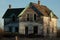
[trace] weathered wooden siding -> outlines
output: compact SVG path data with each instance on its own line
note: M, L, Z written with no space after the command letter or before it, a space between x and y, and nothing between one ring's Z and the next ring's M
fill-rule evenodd
M38 15L37 14L33 9L29 8L21 15L20 20L21 21L27 21L27 14L29 14L29 16L30 20L34 21L34 17L33 17L35 13L36 15L37 20L36 21L38 20Z
M47 33L47 29L49 29L48 32L49 30L49 34L47 35L51 36L55 36L57 33L57 19L55 18L51 18L50 20L50 17L45 17L44 15L44 21L43 19L44 23L43 21L44 27L44 34L46 37Z
M38 28L38 33L36 34L41 35L42 33L43 26L41 24L34 22L20 22L19 25L20 23L19 28L19 33L24 34L25 34L25 28L27 25L28 29L28 34L30 34L34 32L33 29L34 31L34 26L37 26Z
M47 28L49 27L48 23L49 25L49 17L44 16L43 18L43 22L44 28L43 26L44 36L48 35L47 34Z
M41 34L43 26L42 23L43 25L43 17L40 16L40 18L38 15L34 10L29 7L21 16L20 18L19 16L19 23L20 21L19 26L19 32L25 34L25 27L28 26L29 28L28 29L28 33L33 33L33 27L37 25L38 27L38 34ZM29 21L27 21L27 14L29 14ZM36 14L36 22L34 19L34 14ZM30 21L31 20L33 21ZM30 30L30 31L29 32L29 30Z
M8 31L9 33L9 27L12 27L12 32L15 32L15 27L19 27L19 20L17 18L15 22L12 21L12 18L5 18L4 21L4 31Z
M57 19L56 18L52 18L50 24L51 29L53 34L51 35L56 36L57 32Z

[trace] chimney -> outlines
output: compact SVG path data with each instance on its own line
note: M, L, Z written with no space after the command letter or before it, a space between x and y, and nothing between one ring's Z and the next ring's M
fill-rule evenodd
M38 0L38 5L40 5L40 0Z
M11 4L9 4L9 10L11 8Z

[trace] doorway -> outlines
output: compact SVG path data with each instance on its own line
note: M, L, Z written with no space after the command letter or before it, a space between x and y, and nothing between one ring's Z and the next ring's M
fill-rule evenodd
M25 30L25 34L27 37L28 33L28 27L26 25Z
M38 26L34 26L34 34L37 34L38 32Z

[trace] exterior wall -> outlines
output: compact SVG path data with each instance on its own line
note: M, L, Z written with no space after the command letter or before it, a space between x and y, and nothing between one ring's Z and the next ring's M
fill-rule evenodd
M10 23L11 19L9 18L4 18L4 25L5 25L9 23Z
M20 18L19 16L19 33L25 34L25 27L28 26L28 34L31 33L33 33L33 27L37 25L38 27L38 34L41 34L43 26L42 23L43 25L43 18L38 16L36 12L32 9L29 7L21 16ZM27 14L29 14L29 21L27 21ZM34 19L34 14L36 14L36 22ZM30 21L31 20L33 21ZM29 30L30 30L30 31L29 32Z
M36 12L34 12L34 10L30 8L26 8L28 9L21 15L20 20L20 21L24 22L22 21L27 21L27 14L29 14L30 21L32 19L33 22L35 20L33 18L35 17L33 17L35 13L37 18L38 18L38 16Z
M52 33L52 36L56 36L57 34L57 19L56 18L52 18L50 24L52 32L51 30ZM53 29L52 30L52 28L53 28Z
M34 22L20 22L19 25L20 23L19 28L19 33L24 34L25 34L25 28L27 25L28 29L28 34L32 34L34 31L33 32L34 26L37 26L38 27L38 31L37 35L41 35L42 34L42 30L43 28L41 24Z
M48 35L47 34L47 29L49 26L49 17L44 16L43 19L44 28L43 26L44 36Z
M9 32L9 27L12 27L12 32L15 32L15 27L19 27L19 23L18 20L15 22L13 22L11 18L5 18L4 21L4 30L8 32Z
M25 34L25 30L24 23L19 23L19 33L21 34Z
M4 20L4 29L5 31L9 31L9 27L12 27L13 31L12 29L12 32L15 32L15 27L18 27L19 29L19 33L21 34L25 34L25 29L26 25L28 28L28 34L33 33L34 26L38 25L36 26L38 27L38 31L37 35L41 35L43 33L44 36L50 35L48 36L54 36L56 34L57 30L57 19L53 18L52 17L50 21L50 17L42 16L38 16L36 12L34 12L34 10L29 7L24 13L24 14L21 15L21 17L19 17L19 19L15 22L12 21L12 19L6 18ZM27 21L27 14L29 14L29 21ZM36 22L34 19L34 14L36 14ZM33 21L30 21L31 20Z
M8 23L12 20L8 18L4 18L4 30L7 31L9 30L8 27L9 26L5 26L8 24L10 24Z
M44 25L40 24L38 26L38 35L43 35L43 26Z
M44 21L43 25L44 23L44 31L43 29L44 33L45 37L47 35L52 36L56 36L57 30L57 19L55 18L51 18L50 20L50 17L45 17L44 15L43 19L44 17L43 21ZM47 29L48 31L50 33L47 33Z

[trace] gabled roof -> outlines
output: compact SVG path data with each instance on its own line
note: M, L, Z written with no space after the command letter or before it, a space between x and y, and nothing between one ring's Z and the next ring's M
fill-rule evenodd
M14 14L16 17L20 17L29 7L32 8L40 17L40 14L44 16L49 16L50 18L50 13L52 12L49 8L43 5L41 5L34 3L31 2L26 8L15 8L7 9L6 13L4 14L3 18L7 18ZM54 18L59 18L54 14L53 12Z
M29 6L31 8L39 15L40 14L44 16L49 16L50 18L50 13L52 12L49 8L43 5L41 5L34 3L31 2L27 8L26 7L25 10L22 11L23 12L19 14L20 17L22 13L23 15L24 11L26 11L26 10ZM59 18L54 14L53 12L54 18Z
M47 6L41 5L39 5L35 3L30 3L33 5L30 7L33 7L45 16L50 16L48 17L52 16L49 14L52 12L53 16L54 14L53 18L58 18L52 11L52 10L50 10ZM38 13L38 15L39 15L39 14Z
M17 17L22 11L23 10L25 9L23 8L10 8L12 9L7 9L7 10L3 16L3 18L11 18L9 17L13 14Z

